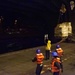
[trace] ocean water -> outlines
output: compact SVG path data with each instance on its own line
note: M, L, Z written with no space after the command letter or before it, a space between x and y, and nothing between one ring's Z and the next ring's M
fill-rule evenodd
M8 37L4 37L0 39L0 54L9 52L14 51L20 50L28 48L30 48L38 46L44 45L44 41L43 37L35 37L37 36L31 37L32 36L28 37L22 36L23 37L19 36L14 37L10 36L6 36Z

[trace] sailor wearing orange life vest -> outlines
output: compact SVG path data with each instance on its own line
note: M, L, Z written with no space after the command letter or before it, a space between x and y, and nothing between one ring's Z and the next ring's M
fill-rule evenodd
M61 62L59 57L58 56L57 52L52 52L52 58L53 56L51 63L51 71L53 74L54 75L61 75L61 68L60 64Z
M40 75L43 67L43 61L44 57L43 53L41 53L40 49L37 49L36 51L36 55L32 61L33 62L35 62L36 60L37 64L36 71L36 75Z
M61 49L60 45L56 45L56 52L57 52L61 62L61 64L60 64L62 68L62 73L63 71L63 69L62 58L64 52L62 48Z
M59 46L61 45L56 45L56 52L57 52L59 57L62 57L63 55L63 51L61 47Z

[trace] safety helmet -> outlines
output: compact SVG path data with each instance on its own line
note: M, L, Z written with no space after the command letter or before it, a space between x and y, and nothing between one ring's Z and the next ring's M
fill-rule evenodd
M40 49L37 49L36 52L38 54L41 52Z
M53 53L52 51L52 56L55 57L53 56L58 56L58 53L54 51Z
M48 43L51 43L50 39L49 41L48 39Z
M60 48L60 45L56 45L56 48Z

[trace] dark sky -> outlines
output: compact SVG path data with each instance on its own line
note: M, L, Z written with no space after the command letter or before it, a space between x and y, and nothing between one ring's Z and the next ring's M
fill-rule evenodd
M62 3L65 3L67 5L69 1L70 0L2 0L0 3L0 14L4 16L5 17L7 18L4 18L9 20L9 21L15 18L22 20L25 24L40 25L45 25L43 24L47 25L50 24L48 25L52 24L57 23L59 15L59 10Z
M5 9L5 10L14 11L18 12L19 11L19 12L25 13L25 12L28 12L31 11L31 12L36 12L37 11L39 12L39 11L42 12L42 11L47 11L48 10L49 11L50 10L50 11L54 11L55 12L55 10L57 10L59 7L60 4L59 4L60 2L58 3L59 0L20 0L20 1L19 0L17 1L17 0L3 0L0 2L0 9ZM56 9L55 8L56 8ZM54 10L55 9L55 10Z

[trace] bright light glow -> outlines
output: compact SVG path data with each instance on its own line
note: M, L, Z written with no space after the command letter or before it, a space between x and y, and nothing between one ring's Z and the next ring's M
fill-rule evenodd
M70 1L70 6L72 11L74 9L75 5L74 1Z

